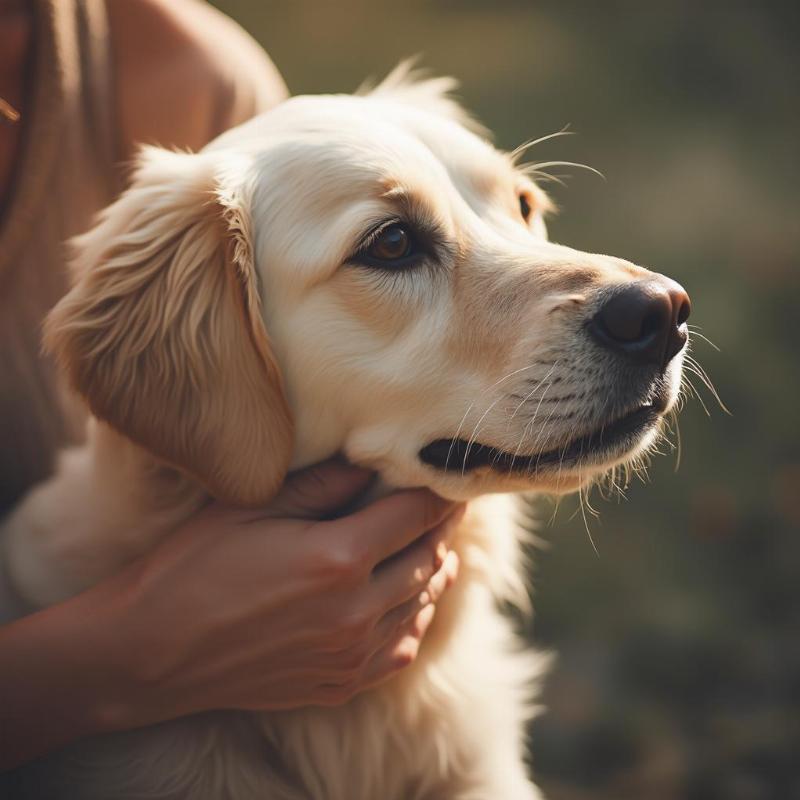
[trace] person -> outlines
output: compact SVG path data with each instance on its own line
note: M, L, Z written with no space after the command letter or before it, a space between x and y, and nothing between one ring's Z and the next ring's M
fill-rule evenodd
M279 495L258 513L209 504L147 555L91 589L45 610L27 609L0 570L0 768L11 769L87 735L146 725L198 711L223 708L271 710L342 702L412 662L442 594L457 576L458 561L445 542L465 509L421 489L398 492L352 513L341 513L367 488L372 476L363 469L334 460L289 476ZM10 512L28 489L51 475L57 450L80 441L85 420L83 406L61 389L53 363L39 353L39 328L45 314L67 289L63 241L89 227L92 217L124 187L126 170L140 141L196 150L227 128L277 104L288 95L282 79L263 51L232 21L199 0L0 0L0 217L0 518Z

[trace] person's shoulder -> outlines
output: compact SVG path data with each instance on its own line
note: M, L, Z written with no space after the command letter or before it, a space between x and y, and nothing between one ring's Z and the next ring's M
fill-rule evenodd
M287 90L278 72L266 54L247 33L228 17L200 0L107 0L118 120L123 156L128 157L136 143L144 142L197 150L224 130L286 99Z

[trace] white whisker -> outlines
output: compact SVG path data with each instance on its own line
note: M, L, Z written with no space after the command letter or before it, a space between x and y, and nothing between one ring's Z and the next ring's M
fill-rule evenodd
M703 340L719 353L722 350L711 340L706 336L704 334L700 333L700 329L687 323L687 325L691 333L692 340L697 337Z
M584 169L597 175L606 181L606 179L602 172L588 165L577 162L563 161L548 161L544 162L539 162L528 165L523 165L519 168L524 172L531 171L540 171L553 166L563 166Z
M580 488L578 492L579 502L581 512L586 532L593 549L597 557L600 557L599 551L592 536L587 519L584 501L584 489ZM588 497L586 502L588 503Z
M565 136L575 135L575 132L568 130L569 124L559 131L545 135L533 140L530 140L520 145L508 154L512 162L516 166L518 159L533 147L545 141Z
M504 376L489 387L484 389L468 406L460 422L455 435L452 439L445 462L445 470L447 469L454 445L470 412L479 398L489 391L497 387L510 378L520 373L533 368L537 364L531 364L513 371Z
M729 415L732 415L730 411L724 404L712 383L710 378L696 359L687 353L685 357L685 361L688 365L687 369L697 375L697 376L709 390L714 398L717 402L722 410Z

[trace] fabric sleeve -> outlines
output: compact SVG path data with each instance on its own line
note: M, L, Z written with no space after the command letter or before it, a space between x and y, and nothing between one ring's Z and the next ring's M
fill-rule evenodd
M122 159L130 159L139 143L157 144L166 147L197 150L224 131L277 104L289 95L283 80L265 52L239 25L211 6L199 0L108 0L116 108L119 121L120 153Z

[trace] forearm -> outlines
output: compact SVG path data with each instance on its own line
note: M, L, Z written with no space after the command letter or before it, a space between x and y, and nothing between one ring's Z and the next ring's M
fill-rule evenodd
M104 654L104 614L93 614L84 597L79 597L36 613L0 628L0 770L12 768L78 739L98 732L105 727L104 717L113 695L114 672L108 669Z

